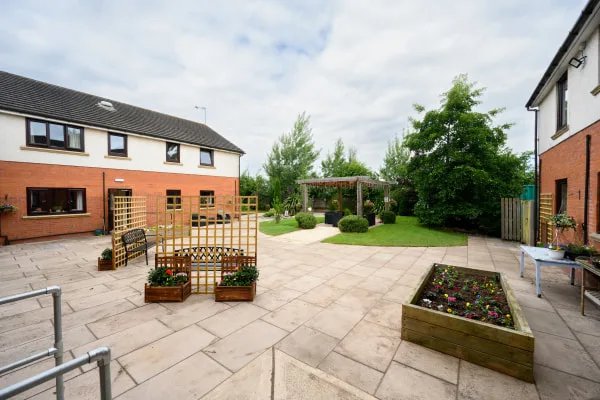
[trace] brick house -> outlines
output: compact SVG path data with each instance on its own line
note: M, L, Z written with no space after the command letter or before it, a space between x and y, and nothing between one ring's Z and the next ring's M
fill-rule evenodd
M17 213L2 214L2 235L14 240L93 231L97 229L111 229L111 198L116 195L151 196L204 196L237 195L239 191L240 157L244 154L241 149L204 124L187 120L0 71L0 204L7 201L19 207Z
M535 151L539 183L538 198L538 219L542 226L537 237L542 240L546 237L545 215L565 212L575 218L578 224L577 237L572 237L600 248L600 86L600 0L590 0L549 65L526 105L528 109L535 112Z

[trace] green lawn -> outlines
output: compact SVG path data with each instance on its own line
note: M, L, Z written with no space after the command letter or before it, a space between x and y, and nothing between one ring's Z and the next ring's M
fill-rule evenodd
M300 229L295 219L292 217L284 220L283 217L278 225L274 220L264 221L260 223L259 228L260 232L268 235L275 236L295 231ZM317 217L317 223L324 223L324 217Z
M423 226L418 223L416 217L397 216L395 224L380 225L371 229L366 233L341 233L335 236L322 240L326 243L373 246L425 247L460 246L467 244L467 237L465 234L442 230L432 229Z

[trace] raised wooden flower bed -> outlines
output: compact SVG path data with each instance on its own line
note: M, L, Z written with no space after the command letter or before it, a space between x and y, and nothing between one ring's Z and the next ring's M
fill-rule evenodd
M254 282L249 286L221 286L215 283L215 301L219 302L234 301L253 301L256 294L256 282Z
M511 328L452 314L452 306L439 310L425 307L417 304L423 304L424 293L430 286L437 267L449 267L435 263L423 277L409 303L403 305L401 335L403 339L465 360L500 372L528 382L534 382L533 369L534 337L510 287L503 274L470 268L452 267L460 273L480 277L490 277L500 283L503 295L510 310Z
M181 302L191 295L191 283L189 280L185 283L177 286L150 286L145 284L144 300L146 303L153 302Z

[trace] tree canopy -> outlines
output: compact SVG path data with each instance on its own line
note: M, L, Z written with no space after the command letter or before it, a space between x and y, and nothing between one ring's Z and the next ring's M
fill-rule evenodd
M441 108L427 111L421 106L414 106L418 113L424 113L422 119L412 119L413 132L406 137L406 147L414 153L408 165L408 173L415 186L418 196L415 213L422 223L496 232L500 222L500 198L518 196L525 181L526 158L513 154L506 146L506 132L511 124L494 125L494 119L502 110L496 109L486 112L479 112L474 109L479 105L483 89L468 81L464 74L454 79L452 88L442 95Z
M328 153L324 160L321 163L321 170L323 177L336 177L359 176L372 176L373 174L368 167L357 159L357 153L355 148L349 148L346 155L345 145L341 139L337 139L333 153Z
M288 196L294 192L296 187L295 180L306 178L311 176L313 172L313 165L319 155L319 151L315 149L310 122L310 117L304 113L299 114L295 122L292 130L288 133L281 135L278 140L273 146L263 167L268 177L274 191L273 196L282 199ZM277 187L281 187L277 190L278 194L274 192ZM277 184L272 183L277 180Z
M388 142L388 145L382 166L380 170L380 174L386 181L397 182L401 179L407 177L407 167L410 156L410 152L404 144L403 139L396 136Z

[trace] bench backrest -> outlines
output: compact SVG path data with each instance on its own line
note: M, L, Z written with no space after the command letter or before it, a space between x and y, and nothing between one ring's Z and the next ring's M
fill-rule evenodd
M202 246L200 247L195 247L179 249L175 250L175 255L180 256L190 256L193 263L204 262L213 262L217 263L222 261L222 257L227 256L244 256L244 251L243 249L215 246Z
M136 228L129 231L128 231L122 235L122 240L125 245L130 244L131 244L142 241L146 241L146 239L144 230L140 228Z

